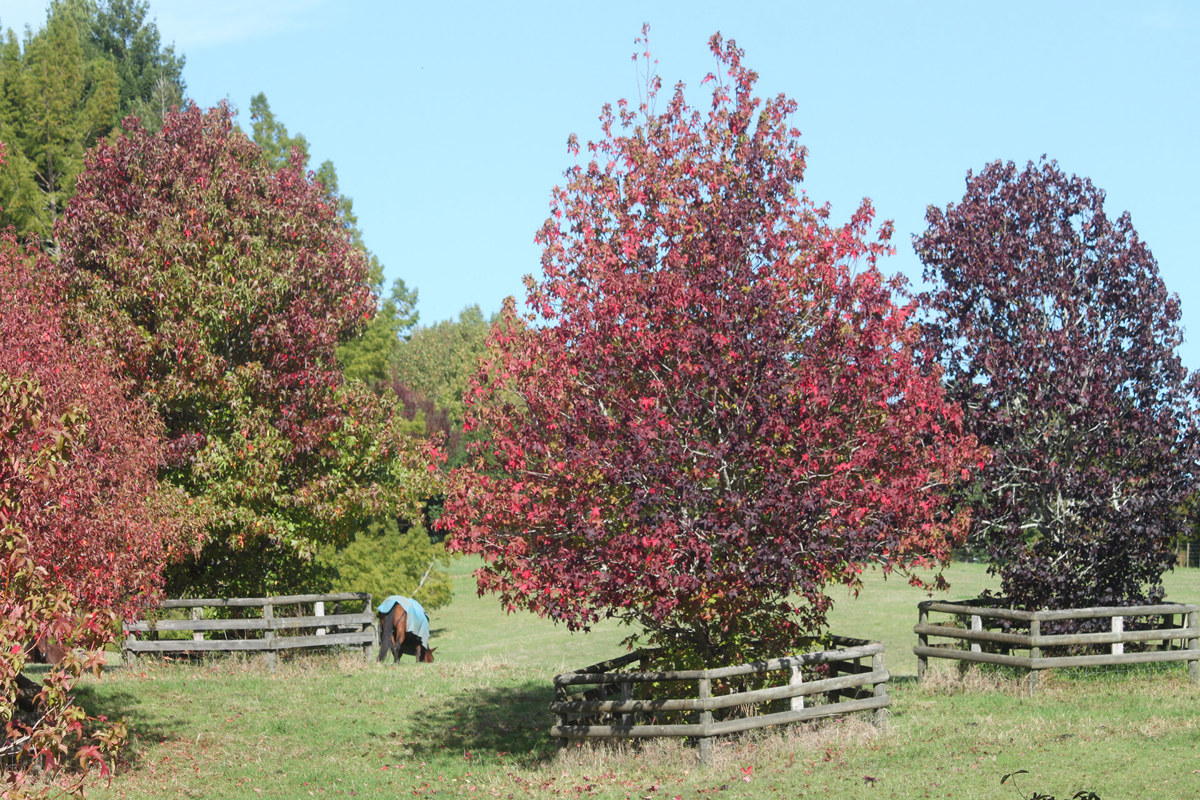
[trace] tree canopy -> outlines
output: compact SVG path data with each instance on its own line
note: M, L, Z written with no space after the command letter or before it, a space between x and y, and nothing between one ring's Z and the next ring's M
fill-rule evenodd
M464 308L457 320L446 320L433 324L416 327L406 341L401 342L394 357L392 371L394 378L393 388L404 403L406 415L423 417L430 434L438 434L445 439L448 463L455 467L465 458L463 429L465 414L464 394L486 351L490 326L478 306Z
M437 482L425 445L406 435L395 408L357 383L346 383L334 353L339 345L358 335L376 313L366 254L352 243L327 192L295 157L291 166L273 171L258 146L234 127L231 112L224 106L202 112L193 106L167 115L157 133L128 120L124 132L92 149L66 217L59 227L63 268L84 320L95 320L140 395L164 423L169 448L162 477L187 492L206 527L206 542L214 554L241 550L248 542L305 553L321 542L344 542L364 519L375 516L417 516L420 498L433 493Z
M172 558L179 558L186 546L179 496L174 492L158 490L157 467L162 454L161 424L144 402L127 399L124 385L106 352L85 338L71 340L65 337L61 313L62 293L53 279L54 271L44 255L27 253L9 234L0 235L0 399L5 403L0 421L4 449L0 456L0 524L17 530L29 541L29 552L52 586L65 592L74 606L126 613L160 597L163 567Z
M1184 502L1195 486L1197 381L1184 369L1176 352L1182 338L1179 299L1166 291L1150 249L1139 237L1127 213L1111 219L1104 209L1105 195L1088 180L1064 173L1056 162L1043 159L1024 168L998 161L968 176L962 201L927 211L928 229L914 241L932 289L923 296L929 347L940 356L950 396L964 407L967 427L994 455L962 500L973 512L972 537L989 552L1006 596L1028 608L1125 604L1162 598L1161 574L1172 565L1174 541L1185 531Z
M830 603L826 584L858 585L865 566L902 571L944 563L966 527L946 512L945 491L974 469L981 456L937 378L915 360L916 329L875 262L888 251L889 223L872 233L873 210L867 202L840 228L799 189L807 156L789 119L796 103L782 96L763 101L752 94L757 74L742 64L742 51L718 35L709 43L721 66L707 115L688 106L680 83L660 114L652 111L660 82L648 73L641 106L604 107L601 140L587 144L589 161L570 168L566 185L553 191L552 214L539 233L544 280L528 280L530 314L520 317L511 301L491 333L491 350L467 393L467 427L485 427L490 437L472 446L470 464L453 472L444 521L452 534L451 547L484 556L479 590L497 592L507 606L528 608L579 630L608 615L633 623L678 651L738 658L762 642L794 646L798 635L819 630Z

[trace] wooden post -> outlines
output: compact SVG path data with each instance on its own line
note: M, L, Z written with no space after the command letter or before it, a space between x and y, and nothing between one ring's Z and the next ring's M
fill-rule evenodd
M132 632L128 632L122 652L122 663L127 666L131 666L136 664L138 656L134 648L136 640Z
M803 678L801 666L792 666L789 681L789 686L795 687L803 685ZM797 695L790 698L790 710L795 711L803 710L805 706L805 699L804 695Z
M565 703L568 698L566 688L556 682L554 690L554 698L557 704ZM560 728L565 725L566 716L560 711L555 714L556 726ZM568 742L566 737L558 737L558 749L561 751L567 748Z
M622 702L629 702L632 698L632 693L631 682L622 680L620 683L620 697ZM633 718L631 714L625 712L620 719L620 724L625 727L631 727L633 724Z
M320 617L324 616L324 601L316 601L314 604L314 615ZM326 634L326 628L321 627L316 629L315 635L322 636Z
M1036 693L1038 685L1038 668L1031 668L1028 676L1030 692L1031 696ZM1035 618L1030 621L1030 634L1031 638L1035 639L1040 636L1040 619ZM1041 646L1031 646L1030 651L1030 658L1036 661L1041 658Z
M264 631L264 639L268 644L268 648L273 644L275 636L273 628L271 624L274 619L272 604L268 603L263 606L263 619L268 621L267 626ZM276 663L276 653L272 648L265 651L266 662L269 669L274 670Z
M700 712L699 719L700 724L704 729L706 733L699 738L698 747L698 755L699 763L704 766L710 765L712 760L712 738L707 735L707 729L712 723L712 711L706 707ZM707 678L699 678L698 698L703 702L711 699L711 680Z
M193 607L191 610L191 617L192 621L198 621L202 619L203 615L201 607ZM199 631L194 631L192 637L194 641L201 641L205 638L203 632Z
M918 681L922 680L926 671L928 660L927 656L923 655L919 655L917 661L917 673ZM918 625L923 626L927 624L928 620L928 609L923 605L919 605ZM928 647L928 636L921 632L918 636L918 642L921 648Z
M979 615L971 615L971 631L982 631L983 629L982 617ZM981 644L978 640L973 640L970 647L971 652L981 652L982 649Z
M371 622L365 623L370 626L372 633L372 640L370 644L364 643L362 648L364 660L369 660L373 650L379 647L381 633L378 626ZM372 597L368 594L364 601L364 614L370 614L373 612L373 604Z
M874 721L877 728L881 731L886 730L888 709L882 707L875 710ZM872 671L878 672L885 669L883 652L872 655ZM873 693L876 698L887 698L887 693L886 682L880 681L874 685L874 691Z
M1193 683L1200 683L1200 660L1193 659L1188 661L1189 674L1190 678ZM1192 611L1187 614L1187 624L1189 629L1196 629L1200 622L1200 612ZM1200 649L1200 639L1193 635L1188 642L1188 649L1194 652Z
M1123 627L1124 617L1118 616L1112 617L1112 632L1115 634L1123 634L1124 626ZM1124 654L1124 643L1119 641L1111 644L1111 654Z

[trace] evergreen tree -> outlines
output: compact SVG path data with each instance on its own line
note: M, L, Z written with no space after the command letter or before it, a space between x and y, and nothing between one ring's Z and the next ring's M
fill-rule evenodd
M114 64L119 81L120 118L135 114L148 130L157 130L165 114L172 108L184 104L185 85L182 75L185 58L175 53L173 45L162 46L160 34L154 21L147 21L148 3L143 0L105 0L86 4L88 22L86 44L92 50L107 57Z
M411 417L422 411L429 434L440 432L445 439L448 463L455 467L464 460L463 426L465 415L464 395L470 381L478 370L480 360L487 351L487 338L491 326L477 304L464 309L457 320L445 320L430 326L416 328L408 340L399 344L394 365L394 389L404 403L407 412Z
M82 168L84 152L115 126L119 105L118 78L114 64L102 58L88 56L82 44L80 17L74 4L55 3L45 27L26 41L23 51L10 45L4 48L5 97L3 126L12 151L21 155L14 159L18 178L32 179L33 196L28 185L17 189L12 196L0 197L0 204L6 208L3 221L50 244L54 225L74 189L75 177Z
M410 526L403 530L396 519L376 520L357 535L352 543L338 552L330 561L336 576L333 581L333 591L369 592L376 600L395 594L414 597L429 611L448 604L453 593L449 576L438 566L448 564L449 558L441 543L433 543L426 528L420 525Z
M156 130L167 109L183 103L182 57L176 57L172 46L162 48L156 26L145 19L147 4L136 0L57 0L50 5L45 25L20 43L10 28L0 49L0 140L8 144L9 164L0 185L0 222L39 239L45 247L52 247L54 225L74 191L74 179L83 166L84 153L114 129L121 118L131 113L141 118L146 128Z

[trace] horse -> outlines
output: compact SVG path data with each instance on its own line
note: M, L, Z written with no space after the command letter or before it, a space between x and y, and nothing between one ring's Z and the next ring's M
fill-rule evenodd
M381 629L380 648L377 661L383 662L390 651L398 663L403 653L414 655L418 663L434 663L433 655L435 648L427 647L428 622L423 609L417 601L395 595L388 598L380 607L378 614ZM412 609L414 613L411 629L408 609ZM424 621L424 637L418 632L422 626Z

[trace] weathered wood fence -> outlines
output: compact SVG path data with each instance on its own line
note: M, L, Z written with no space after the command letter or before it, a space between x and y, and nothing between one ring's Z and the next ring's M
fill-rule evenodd
M930 658L952 659L963 662L997 664L1029 670L1030 691L1036 691L1039 671L1044 669L1142 663L1186 661L1192 682L1200 682L1200 605L1167 603L1157 605L1026 611L996 607L996 598L955 602L927 601L919 603L918 624L913 628L919 639L914 651L918 658L918 679L924 676ZM1090 632L1042 633L1043 629L1059 622L1108 619L1099 626L1108 629ZM930 622L930 613L952 615L953 621ZM930 637L949 639L953 644L930 644ZM1012 650L1025 650L1028 655L1014 655ZM1128 652L1125 645L1135 645Z
M693 737L699 740L699 761L706 765L711 759L713 737L755 729L874 710L876 724L883 728L890 699L885 688L890 675L884 666L884 644L835 636L833 650L793 655L761 662L703 670L644 671L655 650L637 652L554 678L555 699L550 708L557 717L551 735L564 739L619 739L657 737ZM729 688L748 676L769 676L763 688L714 694L714 688ZM618 671L636 662L641 671ZM756 713L759 705L771 702L766 713ZM656 693L672 691L674 697L656 697ZM658 684L679 685L671 690ZM770 673L780 673L773 682Z
M122 650L127 659L140 655L193 652L266 652L268 665L274 666L275 653L285 650L345 646L362 648L365 657L378 642L371 596L365 593L335 593L257 598L189 599L166 600L160 605L161 610L190 609L189 618L140 620L124 623L126 636ZM204 608L249 609L252 615L241 618L204 619ZM340 614L340 604L347 604L357 610ZM335 604L335 614L325 614L327 604ZM159 634L170 634L161 639Z

